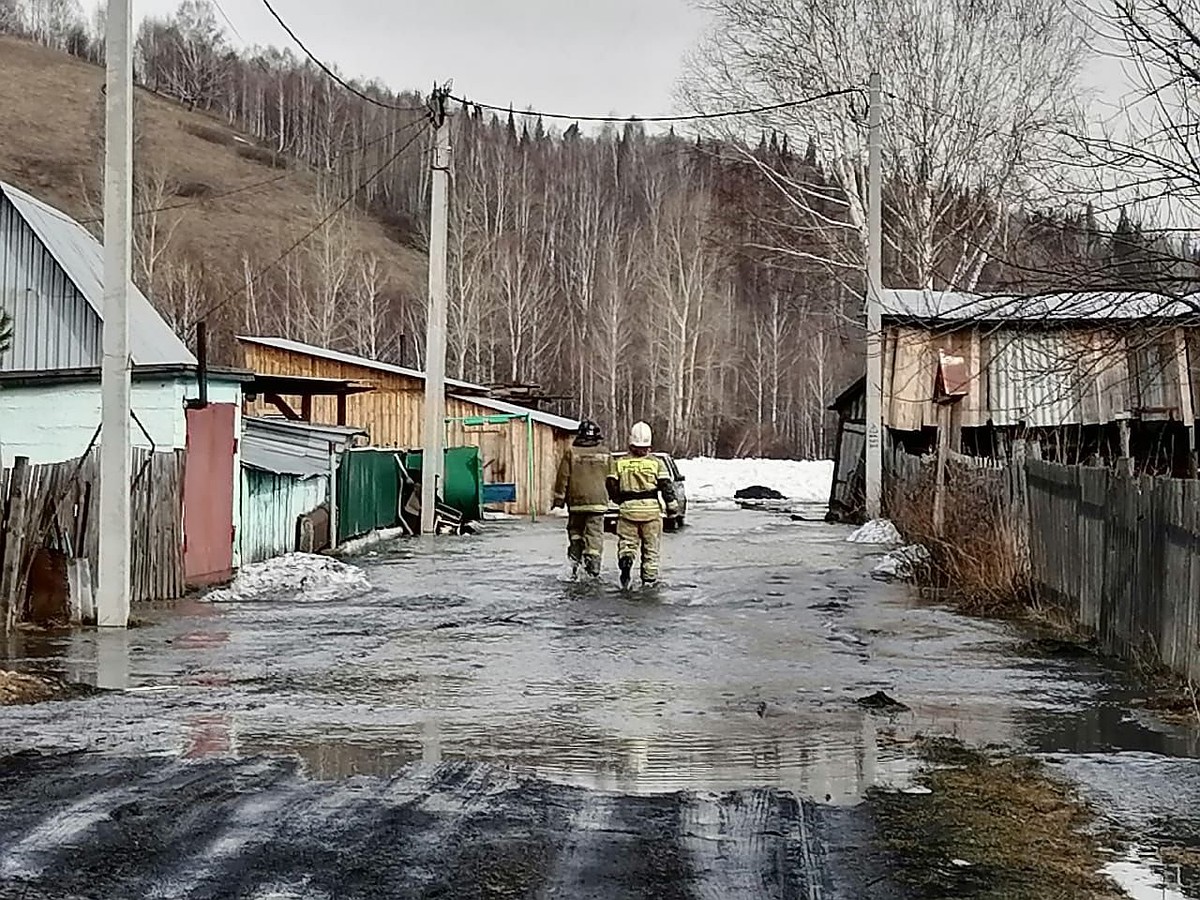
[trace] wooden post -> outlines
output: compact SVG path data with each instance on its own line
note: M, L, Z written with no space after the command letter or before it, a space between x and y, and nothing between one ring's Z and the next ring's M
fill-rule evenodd
M942 403L937 406L938 416L938 441L936 459L936 468L935 489L933 501L933 526L935 535L939 538L943 537L944 529L945 505L945 472L950 440L949 430L950 408L948 404Z
M337 425L344 427L347 422L347 395L343 393L337 396Z
M1123 472L1124 474L1132 476L1134 472L1133 461L1131 455L1131 432L1129 420L1123 419L1118 422L1120 437L1121 453L1121 457L1119 461L1118 470Z
M0 622L10 630L14 625L20 602L19 583L24 552L26 519L25 512L26 486L29 464L28 457L21 456L15 458L9 482L9 490L3 559L0 566Z
M301 418L306 422L312 423L312 416L313 398L311 394L302 395L301 402Z

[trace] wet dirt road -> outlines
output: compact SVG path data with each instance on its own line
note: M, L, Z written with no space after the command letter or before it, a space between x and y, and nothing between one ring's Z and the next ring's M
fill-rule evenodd
M859 801L872 786L905 787L913 765L903 741L919 731L1067 755L1063 764L1126 748L1171 757L1195 755L1188 739L1130 717L1118 675L1093 663L1029 658L1015 651L1022 638L1008 628L913 604L905 588L869 578L872 549L845 543L846 530L764 514L699 512L686 532L666 538L665 584L637 602L616 592L610 558L606 585L582 586L563 582L561 523L493 523L483 536L438 544L395 542L359 558L373 589L345 600L286 593L251 602L188 605L152 615L156 624L126 633L16 638L6 651L14 666L114 689L91 699L0 712L0 897L898 897ZM911 708L888 716L861 709L854 700L881 689Z

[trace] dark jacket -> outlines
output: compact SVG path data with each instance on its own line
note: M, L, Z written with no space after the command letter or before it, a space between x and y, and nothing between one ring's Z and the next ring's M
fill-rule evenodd
M604 513L608 507L608 495L606 480L610 465L611 455L607 447L602 445L582 446L576 443L564 455L559 466L554 491L555 505L565 505L571 513Z

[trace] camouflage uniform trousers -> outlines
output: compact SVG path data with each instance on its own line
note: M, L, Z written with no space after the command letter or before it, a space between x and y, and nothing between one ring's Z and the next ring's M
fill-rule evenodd
M604 543L604 514L599 512L570 512L567 519L568 540L568 556L572 563L577 565L582 563L589 574L596 575L600 574Z
M655 582L658 577L663 525L661 516L656 516L652 521L636 521L621 517L617 520L618 559L637 560L640 554L641 568L640 574L643 582Z

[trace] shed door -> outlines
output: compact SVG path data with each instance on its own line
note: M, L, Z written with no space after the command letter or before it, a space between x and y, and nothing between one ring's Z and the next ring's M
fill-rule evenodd
M233 570L233 471L235 440L235 404L211 404L203 409L187 409L186 414L186 460L184 491L184 565L186 582L190 585L203 585L221 582L229 578Z

